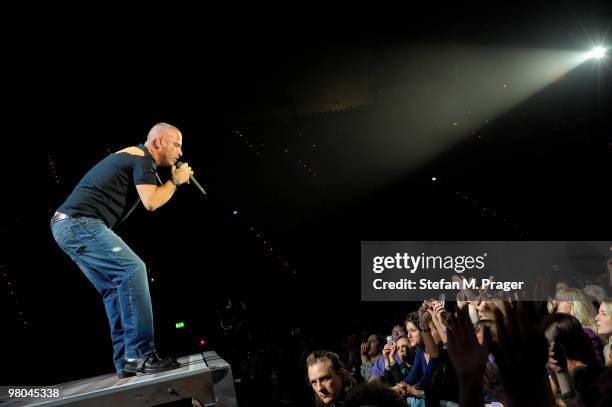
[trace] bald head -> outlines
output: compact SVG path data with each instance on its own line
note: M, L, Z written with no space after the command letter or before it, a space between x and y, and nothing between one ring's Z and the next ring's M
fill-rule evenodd
M151 129L148 134L147 139L145 144L153 145L156 139L160 138L162 139L166 139L168 135L178 133L180 136L180 132L177 127L166 123L161 122L154 125Z
M158 123L152 127L148 134L145 144L157 165L166 166L174 165L182 154L182 134L176 127L166 123Z

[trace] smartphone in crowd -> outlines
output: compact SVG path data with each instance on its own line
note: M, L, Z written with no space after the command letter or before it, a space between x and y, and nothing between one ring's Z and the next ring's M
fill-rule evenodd
M443 307L445 304L445 293L441 293L439 297L439 301L438 301Z
M391 344L393 344L393 337L391 336L387 336L386 341L386 343L390 345Z

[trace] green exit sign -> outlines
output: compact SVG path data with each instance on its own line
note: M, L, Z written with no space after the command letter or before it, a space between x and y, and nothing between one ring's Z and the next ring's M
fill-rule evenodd
M177 322L175 325L176 328L179 329L184 328L185 325L184 322Z

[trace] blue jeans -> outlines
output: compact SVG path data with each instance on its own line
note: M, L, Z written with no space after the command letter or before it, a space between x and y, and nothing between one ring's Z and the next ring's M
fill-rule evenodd
M60 220L51 226L53 237L61 248L78 266L102 296L110 326L112 344L114 351L114 363L117 371L123 370L124 358L138 358L155 351L154 339L153 316L145 263L129 248L129 246L100 220L94 218L83 217Z

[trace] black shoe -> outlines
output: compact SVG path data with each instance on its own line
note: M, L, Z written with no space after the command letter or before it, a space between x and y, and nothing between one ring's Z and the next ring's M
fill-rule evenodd
M128 373L144 373L146 374L162 372L180 367L179 363L175 359L169 358L162 359L154 352L150 354L136 359L126 359L124 363L124 371Z
M117 372L117 376L119 379L123 379L128 377L132 377L136 375L135 373L127 372L124 370Z

